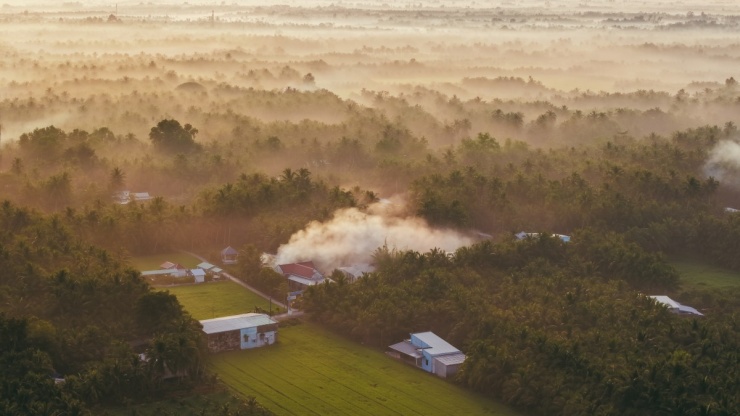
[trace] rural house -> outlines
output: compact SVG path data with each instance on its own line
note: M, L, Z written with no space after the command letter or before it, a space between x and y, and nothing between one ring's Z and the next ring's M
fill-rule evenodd
M428 372L433 373L442 378L446 378L455 374L459 369L467 356L463 353L432 332L410 334L410 339L393 345L389 346L391 356L401 359L406 362L414 365Z
M159 268L163 270L168 269L177 269L182 270L186 269L185 267L179 264L168 261L163 262L165 263L160 264Z
M266 314L248 313L239 315L229 316L200 321L207 336L208 347L211 352L220 352L241 349L250 349L274 344L277 340L278 323Z
M680 304L680 303L673 300L667 296L658 295L656 296L649 296L659 304L664 305L671 312L677 314L688 314L692 315L703 316L703 314L696 309L692 307Z
M222 272L224 270L210 263L206 262L202 262L196 266L198 268L204 270L207 274L212 276L216 279L220 277Z
M292 290L304 290L308 287L325 282L325 277L316 269L312 261L308 261L306 262L295 263L276 265L275 270L289 279L289 288Z
M221 252L222 263L228 265L237 263L238 251L230 246L229 246L224 249Z

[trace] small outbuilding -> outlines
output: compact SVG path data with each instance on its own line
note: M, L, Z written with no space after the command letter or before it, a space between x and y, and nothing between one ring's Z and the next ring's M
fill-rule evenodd
M216 352L250 349L274 344L277 340L278 323L266 314L252 313L217 318L200 321L207 336L208 347L211 352Z
M230 245L221 251L222 263L227 265L234 264L238 263L238 251L232 247Z
M410 334L410 339L393 345L389 346L389 354L406 362L414 365L428 372L433 373L442 378L446 378L455 374L459 369L466 357L465 354L432 332L417 333Z
M190 276L194 278L194 282L197 283L204 283L206 274L205 270L198 268L194 269L191 269L186 273Z

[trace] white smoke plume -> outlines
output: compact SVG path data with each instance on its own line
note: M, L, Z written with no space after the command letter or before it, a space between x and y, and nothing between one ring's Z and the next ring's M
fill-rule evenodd
M332 219L324 223L312 222L304 229L294 234L288 243L279 247L276 257L277 264L281 264L312 260L319 269L325 272L330 272L338 267L361 263L371 263L373 252L384 244L393 249L424 252L437 248L447 251L453 251L460 247L472 244L474 240L457 231L446 229L436 229L429 226L422 218L398 216L398 205L385 201L371 206L366 213L354 208L337 210Z
M740 143L730 140L723 140L714 147L709 154L709 158L704 167L704 172L706 176L711 176L722 183L736 188L740 188Z

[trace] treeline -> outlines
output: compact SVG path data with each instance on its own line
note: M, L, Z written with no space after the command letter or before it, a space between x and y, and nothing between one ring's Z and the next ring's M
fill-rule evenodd
M522 143L506 142L502 144L487 134L464 140L456 149L448 151L439 162L440 172L422 176L411 184L411 207L417 214L440 226L473 227L495 235L521 231L546 231L567 234L586 226L624 234L630 240L649 250L675 256L703 257L714 263L737 269L740 265L737 261L733 242L740 231L737 216L723 208L737 206L737 192L732 178L733 166L712 166L709 160L718 143L731 140L736 130L705 127L676 133L670 138L652 136L644 140L620 139L593 146L544 151L530 149ZM705 174L710 168L724 176L725 183Z
M496 244L489 241L461 249L451 256L436 250L424 254L381 249L374 255L378 270L350 285L337 276L337 282L309 288L303 303L314 319L353 338L382 348L408 337L408 333L431 330L467 352L467 359L456 381L536 415L730 415L740 408L734 385L738 375L738 290L705 291L699 296L687 294L707 316L697 319L674 315L645 296L676 284L676 273L659 258L613 234L603 237L599 231L582 230L568 244L547 235L518 241L510 240Z
M3 369L0 379L0 414L90 414L90 409L100 405L121 404L154 396L172 388L163 380L172 374L180 380L180 388L203 378L206 349L199 323L184 312L174 296L166 292L152 292L137 271L126 268L120 259L77 238L59 216L46 217L26 208L17 207L5 200L0 206L0 295L0 359ZM65 380L56 384L54 377Z

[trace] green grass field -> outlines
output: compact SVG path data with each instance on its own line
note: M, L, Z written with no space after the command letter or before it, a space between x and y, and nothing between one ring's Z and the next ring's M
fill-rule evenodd
M256 306L269 311L269 300L263 298L247 289L230 281L221 282L207 283L183 286L163 287L159 290L167 290L176 296L183 307L196 319L200 320L245 313L253 312ZM273 312L284 312L273 305Z
M675 259L670 261L671 265L676 268L679 273L682 285L693 287L718 288L727 287L740 287L740 273L720 267L711 265L700 261L681 259L682 260Z
M245 397L254 396L264 406L279 415L467 415L491 415L512 416L518 413L502 405L391 358L379 351L354 343L311 323L303 323L299 325L280 328L278 344L258 349L212 355L210 366L226 384Z
M197 258L181 252L174 252L172 253L166 253L148 256L133 257L129 260L131 264L135 269L143 271L150 270L158 270L160 265L166 261L169 261L183 265L184 267L193 268L202 261Z

